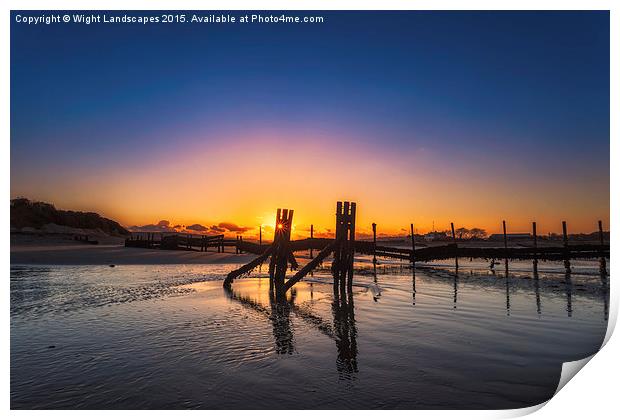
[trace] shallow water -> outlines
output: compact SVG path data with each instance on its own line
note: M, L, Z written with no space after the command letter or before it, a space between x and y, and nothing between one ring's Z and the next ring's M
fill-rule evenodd
M230 293L220 286L224 275L237 265L99 266L12 266L11 271L11 408L500 408L515 408L537 404L554 395L563 362L583 358L598 350L605 335L609 304L608 277L600 278L596 261L575 263L571 277L565 276L561 264L540 262L536 279L530 262L510 263L507 278L503 264L490 271L485 261L461 261L457 277L450 262L421 266L414 271L398 264L380 263L375 270L367 259L356 262L352 300L334 301L331 275L326 266L295 286L287 304L277 304L269 299L268 280L262 272L235 282Z

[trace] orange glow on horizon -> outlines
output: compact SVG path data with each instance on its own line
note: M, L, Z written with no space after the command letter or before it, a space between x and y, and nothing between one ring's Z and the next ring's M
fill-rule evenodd
M136 161L134 165L118 166L97 171L86 169L78 175L74 167L53 175L48 179L32 182L26 177L16 185L12 184L12 196L22 195L32 199L50 202L62 209L95 211L126 226L155 224L160 220L170 220L172 224L213 226L223 222L238 225L244 237L257 238L262 225L263 239L270 239L275 227L275 209L280 208L295 209L292 238L309 238L310 224L314 225L314 237L333 237L336 201L356 201L358 210L356 228L359 237L372 235L371 223L377 223L378 236L407 236L410 223L414 223L416 233L447 230L454 221L455 227L482 228L490 234L501 232L501 219L507 220L509 232L531 232L531 221L537 220L539 233L561 232L561 220L567 220L570 232L594 232L599 219L609 227L609 179L588 179L579 184L537 178L535 174L513 171L499 162L445 162L445 156L439 156L428 150L416 150L406 155L346 138L324 135L301 135L292 132L295 140L293 147L287 147L288 136L250 136L209 142L171 158L166 154ZM224 233L234 236L235 230Z

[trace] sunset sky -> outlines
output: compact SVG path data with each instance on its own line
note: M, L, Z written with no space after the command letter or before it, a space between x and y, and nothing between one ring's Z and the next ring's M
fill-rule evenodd
M11 24L11 195L46 201L64 209L96 211L127 226L151 224L163 219L179 225L232 223L251 228L272 224L276 207L295 208L295 234L304 237L311 222L320 234L333 227L336 200L350 200L358 202L358 232L368 232L373 221L382 233L399 234L413 222L419 232L448 228L450 223L498 232L504 218L511 232L528 231L534 219L542 232L558 232L566 219L571 232L592 232L600 218L609 226L609 14L605 12L311 13L326 16L324 24L237 25L181 24L151 25L37 25Z

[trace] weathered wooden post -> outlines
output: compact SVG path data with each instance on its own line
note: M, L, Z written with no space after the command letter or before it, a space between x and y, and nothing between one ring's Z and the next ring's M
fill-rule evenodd
M566 273L569 274L571 273L570 260L570 254L568 240L567 230L567 226L566 221L562 221L563 238L564 248L564 264L566 269Z
M505 262L504 260L505 266L505 275L507 278L509 273L508 258L508 251L507 236L506 221L504 220L502 221L503 231L504 248L505 256Z
M455 269L458 271L459 266L458 261L458 249L455 232L454 224L455 223L451 222L451 230L453 241L454 246L455 250Z
M293 214L294 210L282 209L277 209L273 247L269 268L270 280L270 290L275 289L276 298L284 301L286 290L284 282L289 259L292 255L290 247L290 238Z
M536 277L537 275L537 263L538 265L537 256L537 226L535 221L533 222L532 223L532 228L533 242L534 252L533 267Z
M259 245L262 245L262 225L260 225L259 228Z
M376 245L377 241L376 230L377 226L376 223L372 223L373 239L373 264L376 264L377 261L376 256Z
M310 237L311 241L310 248L310 259L313 259L313 249L312 245L314 237L313 234L313 224L311 224L310 229Z
M352 276L355 236L355 227L356 203L344 201L346 202L337 202L335 242L334 259L332 266L332 270L334 274L334 292L338 293L337 287L340 286L341 297L345 298L345 288L352 289Z
M411 244L412 248L411 257L411 264L414 265L415 263L415 240L414 229L414 225L412 222L410 226L411 234Z
M602 222L600 219L598 222L599 235L600 245L600 274L603 276L607 276L606 263L604 252L604 234L603 229Z

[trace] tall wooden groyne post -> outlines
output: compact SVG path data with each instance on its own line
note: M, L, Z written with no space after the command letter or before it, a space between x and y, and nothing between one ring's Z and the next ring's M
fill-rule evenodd
M294 261L290 245L290 240L293 216L294 211L286 209L277 209L275 229L272 254L269 267L270 285L270 289L275 291L276 297L283 297L286 291L284 285L285 277L289 261Z
M352 290L353 261L355 250L355 234L356 202L344 202L337 202L336 215L335 249L332 266L332 270L334 277L334 292L339 293L344 296L347 290Z

